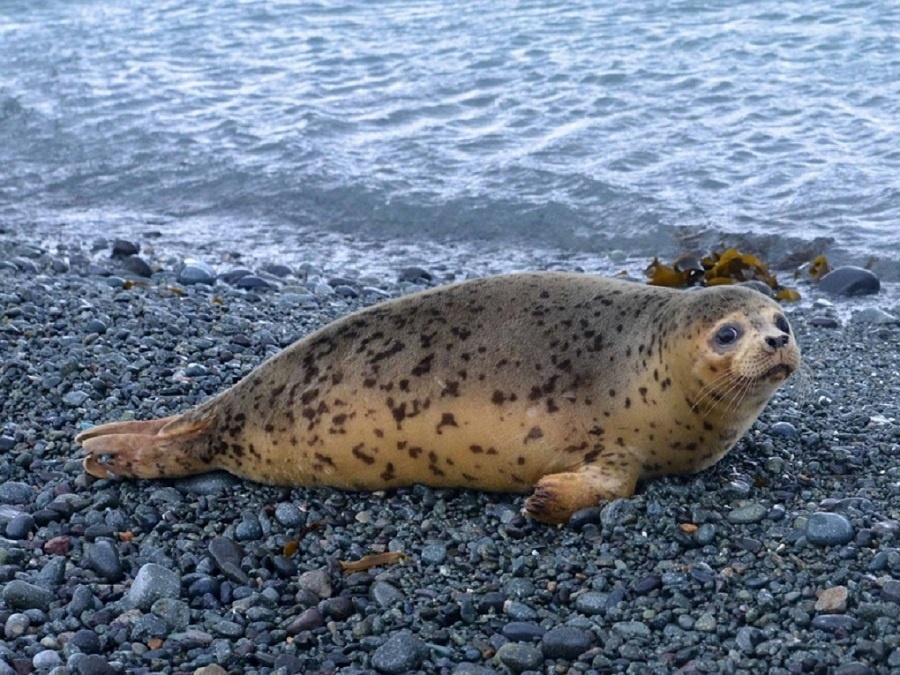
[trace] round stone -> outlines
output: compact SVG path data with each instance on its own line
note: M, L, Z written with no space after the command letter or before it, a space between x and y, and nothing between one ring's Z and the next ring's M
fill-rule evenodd
M177 273L176 279L180 283L185 285L202 284L214 285L216 278L215 270L211 266L204 262L196 259L189 258L184 260Z
M127 596L132 605L145 611L149 610L156 601L162 598L179 598L181 585L180 577L177 573L156 563L147 563L141 567L129 591Z
M809 542L818 545L842 545L851 541L855 535L855 531L851 522L840 514L828 512L818 512L811 515L807 523L806 535Z
M515 673L536 670L540 667L544 660L544 656L540 649L532 645L520 643L511 642L502 645L496 654L496 659L505 666Z
M7 639L12 640L22 636L31 627L31 622L28 616L23 613L13 613L8 617L4 627L4 634Z
M410 633L404 631L391 637L375 651L372 657L372 666L381 673L397 674L409 672L418 669L427 654L427 648L421 640Z
M8 607L15 610L39 609L45 612L49 610L50 605L57 596L47 589L16 579L7 583L0 594Z
M830 294L849 296L879 293L880 287L880 282L877 276L869 270L854 266L843 266L835 269L822 277L819 283L819 289Z
M33 532L36 526L35 520L31 514L21 513L15 516L7 523L6 530L6 537L13 540L25 540Z
M602 614L605 612L608 599L608 594L592 591L588 591L578 596L575 601L575 607L578 612L589 616Z
M571 660L575 659L590 648L593 641L592 636L589 632L578 628L567 626L560 626L550 630L542 636L541 647L545 658L552 659L562 659Z
M8 481L0 484L0 503L5 504L30 504L34 501L35 492L34 488L26 483L14 481Z
M777 422L771 426L769 430L772 436L793 439L798 437L799 433L794 425L788 422Z
M768 512L768 508L761 504L746 504L734 509L728 513L726 517L729 522L736 524L745 524L761 522L766 516Z
M92 570L99 576L105 580L114 583L119 581L125 576L118 549L110 539L100 539L87 547L84 560L85 566Z

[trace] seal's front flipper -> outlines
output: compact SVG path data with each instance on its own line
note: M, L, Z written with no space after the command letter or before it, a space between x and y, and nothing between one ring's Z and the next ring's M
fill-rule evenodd
M98 478L107 478L113 475L136 478L180 477L211 470L209 463L201 460L197 448L203 448L202 439L212 420L187 420L181 415L144 422L123 422L107 424L89 429L78 435L75 440L84 447L86 454L83 465L86 472Z
M581 509L596 505L600 501L632 496L634 492L638 476L638 469L628 466L617 466L610 463L603 465L592 464L583 467L574 472L558 473L545 476L538 481L531 496L526 499L524 510L525 514L538 521L553 524L566 523L573 513Z

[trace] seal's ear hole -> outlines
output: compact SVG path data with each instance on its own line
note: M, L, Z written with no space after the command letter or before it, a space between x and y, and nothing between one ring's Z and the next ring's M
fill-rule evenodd
M739 326L732 324L727 324L720 327L716 332L713 339L717 346L726 347L734 345L739 340L742 335L742 331Z
M790 334L791 330L788 322L784 316L779 314L775 320L775 324L776 328L786 334Z

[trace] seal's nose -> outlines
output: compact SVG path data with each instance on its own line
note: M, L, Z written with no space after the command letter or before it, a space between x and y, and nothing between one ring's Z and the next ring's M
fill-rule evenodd
M774 349L777 349L786 346L790 341L789 335L782 335L777 337L769 336L764 339L767 345Z

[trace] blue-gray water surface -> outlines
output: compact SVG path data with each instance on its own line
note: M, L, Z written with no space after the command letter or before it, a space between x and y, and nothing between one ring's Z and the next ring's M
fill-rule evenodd
M276 2L160 0L148 4L121 0L6 0L0 9L0 228L31 228L40 235L139 233L148 227L242 241L245 245L338 231L375 239L500 243L602 253L613 248L635 255L668 254L721 237L773 245L779 255L832 238L832 249L852 258L900 259L900 4L881 0L638 0L577 1L543 0Z

